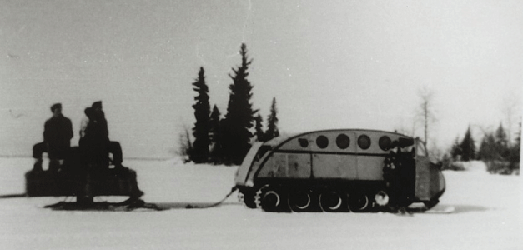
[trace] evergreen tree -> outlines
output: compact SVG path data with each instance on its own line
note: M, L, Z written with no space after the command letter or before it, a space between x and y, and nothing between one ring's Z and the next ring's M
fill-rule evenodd
M265 139L266 136L264 131L263 130L263 118L259 115L258 114L255 118L255 136L257 141L259 142L263 142L267 141Z
M211 148L210 157L214 164L216 164L220 163L223 156L222 153L222 145L221 140L222 138L220 134L220 112L217 106L215 105L214 104L213 110L211 114L210 121L210 136Z
M498 158L497 148L494 135L491 133L486 133L481 142L480 147L478 154L478 159L487 162L495 160Z
M500 126L496 129L495 134L496 143L500 145L507 146L508 142L507 135L503 126L502 127L502 123L500 123Z
M190 159L197 163L206 162L209 156L209 148L210 142L209 135L210 127L209 118L210 112L209 97L208 93L209 89L205 82L204 68L200 67L198 78L197 77L193 83L193 89L198 95L194 97L195 103L193 106L196 120L193 129L193 134L194 138L193 149Z
M510 161L511 169L514 170L519 166L519 164L515 164L520 162L520 149L521 131L521 122L520 125L519 131L515 139L515 144L510 150Z
M480 149L478 153L478 158L487 162L494 161L504 162L509 161L515 160L517 159L512 157L515 156L512 150L513 148L509 146L507 134L504 128L501 123L500 126L496 129L494 133L486 133L480 144ZM516 141L517 144L517 138Z
M247 78L249 75L248 70L252 60L248 60L246 45L242 43L240 53L242 60L241 65L236 69L233 68L234 75L229 75L233 81L230 87L230 93L228 106L223 125L223 137L224 135L223 145L224 155L228 163L240 164L250 148L250 141L253 135L250 131L254 124L254 115L257 111L253 110L251 101L253 87Z
M496 173L509 174L511 173L519 167L520 155L519 149L520 145L520 136L516 137L514 146L510 147L508 137L501 123L500 126L492 133L486 133L480 145L479 158L486 162L488 171Z
M475 159L475 143L471 135L470 126L469 126L466 133L464 138L460 146L460 147L462 151L462 160L468 162Z
M453 145L452 145L450 154L454 160L458 160L457 159L459 155L460 158L462 153L461 144L459 140L459 137L456 137L456 138Z
M279 133L278 122L279 120L277 116L276 100L274 97L271 105L270 112L270 113L268 117L268 128L266 134L266 140L268 141L274 138L275 137L279 137Z
M498 160L508 160L510 153L508 140L507 135L504 128L500 122L500 126L496 130L494 135L496 144L496 151L498 154L500 159Z
M519 131L515 140L516 142L517 151L515 152L518 152L520 151L520 147L521 135L521 123L520 121L519 127ZM518 163L519 161L519 157L520 159L519 154L519 153L518 154Z

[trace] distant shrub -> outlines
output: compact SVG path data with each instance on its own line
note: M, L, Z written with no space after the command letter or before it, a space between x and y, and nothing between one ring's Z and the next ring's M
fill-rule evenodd
M191 141L190 135L188 130L184 125L183 131L180 132L178 137L179 141L178 145L179 147L177 151L177 155L182 159L184 163L191 161L192 161L191 157L193 153L193 147Z
M448 158L444 158L441 163L441 170L460 171L464 171L466 170L465 166L463 162L453 162L449 159Z
M509 162L493 161L489 161L491 162L486 162L487 170L489 172L494 174L509 175L514 174L519 175L520 169L520 163L518 162L512 162L514 163Z
M449 170L456 171L465 171L466 169L465 164L462 162L452 162L450 165L450 166Z

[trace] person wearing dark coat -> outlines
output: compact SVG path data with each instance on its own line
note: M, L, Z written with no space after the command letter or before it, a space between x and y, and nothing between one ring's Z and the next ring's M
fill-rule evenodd
M103 111L102 102L94 102L92 106L85 109L86 118L82 123L80 133L80 140L79 145L84 154L87 162L95 163L101 166L107 165L108 154L110 151L113 155L113 164L117 167L122 167L123 156L120 144L117 142L110 142L108 134L108 124Z
M136 172L133 171L122 166L123 158L122 150L120 144L109 140L108 131L108 125L103 111L102 102L94 102L92 106L85 109L86 116L82 122L80 132L80 139L79 144L84 160L88 167L88 171L94 174L100 171L103 173L105 169L109 167L109 153L112 153L112 162L116 171L111 172L124 177L121 177L130 181L130 197L128 202L135 202L144 194L138 187L136 180Z
M73 136L73 128L71 120L68 118L63 116L61 103L56 103L50 108L54 115L45 122L43 135L44 141L34 145L33 150L33 156L36 161L33 170L38 171L42 171L42 164L43 160L42 158L43 152L48 152L48 156L50 160L49 165L49 170L53 171L57 171L60 166L63 162L63 160L67 155L70 149L70 141Z

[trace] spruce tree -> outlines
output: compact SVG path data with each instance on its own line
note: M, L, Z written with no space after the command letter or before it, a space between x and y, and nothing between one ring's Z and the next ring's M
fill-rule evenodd
M500 122L500 126L496 130L494 135L496 143L496 150L499 156L500 160L504 161L508 160L510 153L508 140L507 135L504 128Z
M276 137L279 137L279 133L278 122L279 120L277 116L276 100L277 99L273 98L270 110L270 113L268 117L268 128L266 134L266 140L268 141Z
M496 130L495 133L496 143L498 143L500 145L507 146L508 144L507 133L506 133L504 128L501 122L500 125Z
M251 101L253 87L247 78L249 75L248 69L253 60L248 60L246 45L242 43L240 51L242 61L240 66L236 69L232 69L234 74L230 76L233 82L230 86L230 93L228 106L223 125L223 133L224 138L223 143L223 147L224 153L227 163L240 164L250 148L250 141L253 136L250 130L253 126L255 110L253 109Z
M194 138L193 149L192 153L191 158L194 162L199 163L208 161L209 155L209 148L210 142L209 138L210 124L209 118L210 112L209 97L208 93L209 89L205 82L204 68L200 67L198 76L193 83L193 89L198 95L194 97L195 103L193 106L196 120L193 129L193 134Z
M258 114L255 118L255 136L257 141L260 142L265 142L265 133L263 130L263 118L259 115Z
M515 144L512 148L511 146L510 155L511 170L515 170L515 169L519 168L520 156L520 150L521 130L521 122L520 124L519 131L515 139Z
M215 105L214 104L213 110L210 117L210 135L211 149L210 156L213 163L216 164L220 163L223 156L222 153L222 145L221 140L222 138L220 134L220 112L217 106Z
M451 152L450 152L453 159L456 160L457 160L458 155L460 158L462 154L461 144L459 140L459 135L457 138L456 136L454 143L451 148Z
M468 162L475 159L475 143L471 135L471 131L469 126L466 133L464 138L460 146L460 147L462 151L462 160L466 162Z
M481 142L480 147L477 158L483 161L488 162L495 160L498 158L497 148L494 135L491 133L486 133Z

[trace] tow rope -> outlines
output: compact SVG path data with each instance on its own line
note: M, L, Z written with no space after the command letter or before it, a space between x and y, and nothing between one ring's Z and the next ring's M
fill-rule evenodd
M163 204L146 202L140 199L130 199L123 202L95 202L91 204L83 204L75 202L68 202L64 201L49 205L45 206L45 208L50 208L54 210L73 210L96 211L132 211L143 208L158 211L162 211L167 210L172 208ZM179 207L177 208L193 209L197 209L210 208L219 206L225 202L238 188L237 186L234 186L226 196L221 200L217 202L213 203L209 205L202 205L190 204L190 203L183 207Z
M232 187L230 192L221 200L217 202L207 206L197 206L189 204L185 207L188 209L197 208L207 208L216 207L220 205L226 201L238 188L239 187L235 186L233 187Z

